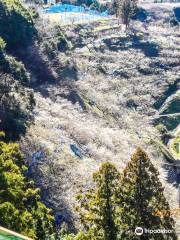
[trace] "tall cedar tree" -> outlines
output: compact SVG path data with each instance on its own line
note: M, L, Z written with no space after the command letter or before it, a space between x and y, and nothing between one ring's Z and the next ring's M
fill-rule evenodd
M39 193L39 189L34 188L33 182L28 181L24 175L26 168L23 164L23 160L22 155L17 144L11 143L6 143L0 140L0 225L28 236L34 239L43 240L50 234L54 231L54 219L51 214L51 211L41 202ZM2 138L3 133L0 131L0 135Z
M158 177L159 174L144 151L139 148L135 152L127 166L123 172L121 183L120 191L118 193L119 204L122 208L121 217L121 223L124 228L123 230L122 239L130 240L134 240L138 239L147 240L149 239L154 240L177 239L174 229L174 222L170 214L170 208L168 203L163 193L163 188L161 183ZM136 236L134 233L135 227L141 227L144 229L151 229L155 230L160 229L172 230L172 233L164 234L144 234L140 236ZM161 215L156 213L166 213ZM128 229L130 232L126 233Z
M116 190L119 183L119 174L115 166L110 163L103 163L98 172L94 173L93 178L95 186L86 192L86 194L82 194L82 193L77 196L77 199L79 203L78 207L76 208L80 215L81 222L84 227L85 231L85 235L83 236L83 240L86 239L110 240L114 240L118 239L117 236L118 232L116 220L117 218L118 206L114 203L116 202L115 195Z

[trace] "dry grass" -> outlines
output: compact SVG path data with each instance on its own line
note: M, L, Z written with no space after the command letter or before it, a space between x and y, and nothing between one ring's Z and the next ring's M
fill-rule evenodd
M87 188L92 182L92 173L99 168L100 164L105 161L112 161L122 171L137 146L141 146L148 153L154 164L159 169L161 181L165 187L165 193L172 207L178 207L177 194L177 190L172 184L167 181L168 175L168 170L163 167L164 157L155 146L151 144L151 138L155 139L159 139L159 133L154 127L152 123L152 116L158 112L154 107L154 103L168 90L170 84L173 84L178 76L179 66L172 66L169 64L173 61L177 64L179 54L177 40L178 38L177 29L171 28L166 24L162 25L162 21L158 22L151 21L148 26L148 31L149 35L147 41L153 41L160 46L159 55L154 57L147 56L143 50L139 48L128 47L119 48L119 42L120 37L124 36L124 32L118 32L116 38L106 35L111 41L107 46L105 43L106 36L96 39L87 39L87 45L90 45L90 56L82 53L77 54L76 49L70 53L70 57L73 62L75 62L78 69L78 81L74 82L70 89L68 86L40 86L50 93L46 98L38 92L35 95L37 103L34 125L30 127L24 141L24 147L33 151L38 150L34 146L42 147L44 149L48 150L49 155L43 159L44 163L35 165L34 172L38 176L37 181L41 187L45 186L44 191L45 200L50 203L57 213L60 213L69 218L76 216L73 207L75 200L75 196L80 187ZM74 104L68 98L72 90L76 90L82 102L84 102L85 110L78 101ZM71 150L70 144L74 144L79 148L83 155L83 159L78 158ZM145 31L142 24L136 21L136 26L139 32ZM160 67L162 63L168 66L167 71ZM76 33L73 33L75 37L71 44L76 44ZM45 170L39 170L44 165L46 165ZM97 47L100 42L104 47ZM48 170L47 165L50 170L52 165L53 171ZM31 153L28 160L31 161ZM114 50L110 48L114 46ZM63 56L63 61L66 56Z

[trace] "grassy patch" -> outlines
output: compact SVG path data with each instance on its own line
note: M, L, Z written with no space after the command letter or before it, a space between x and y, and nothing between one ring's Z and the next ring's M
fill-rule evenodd
M177 136L173 139L171 144L170 145L170 149L172 153L176 158L180 159L180 130L177 134Z

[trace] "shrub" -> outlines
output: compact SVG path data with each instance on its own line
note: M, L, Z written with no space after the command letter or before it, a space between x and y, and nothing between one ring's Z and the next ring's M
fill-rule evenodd
M4 54L0 60L0 70L5 73L11 74L15 80L16 80L20 83L24 85L28 85L29 81L29 76L24 66L21 62L18 62L15 58L10 56L6 54Z
M161 123L158 123L160 124L156 125L157 130L162 134L163 134L167 133L167 129L165 125Z
M28 121L30 118L32 109L33 109L35 103L32 91L28 90L21 85L18 81L14 79L11 75L7 74L0 74L0 129L4 130L7 134L7 138L12 140L18 138L19 134L25 133L27 120Z
M0 37L0 52L1 52L5 49L6 45L5 41Z
M33 39L33 37L36 31L35 30L33 22L31 16L18 0L1 0L0 3L0 36L6 41L8 49L13 50L11 49L15 49L18 47L24 47L31 43Z

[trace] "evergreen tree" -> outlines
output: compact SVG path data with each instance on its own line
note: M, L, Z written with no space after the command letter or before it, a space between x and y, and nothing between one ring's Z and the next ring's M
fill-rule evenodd
M26 171L26 168L23 163L23 158L18 145L13 143L6 143L0 140L0 225L28 236L34 239L44 240L50 234L54 231L54 226L53 222L54 220L49 209L41 202L39 193L39 189L34 188L34 184L32 181L28 181L24 175Z
M7 44L7 48L11 50L15 50L17 48L21 47L25 47L32 42L33 38L36 33L33 22L32 18L27 9L23 6L19 0L0 0L0 36L4 39Z
M137 0L115 0L115 6L114 4L115 8L116 16L121 18L123 23L124 25L125 23L126 28L126 30L129 26L130 21L134 14L136 9L137 9Z
M85 235L81 234L82 238L79 237L79 239L87 240L91 239L106 240L116 240L118 235L117 220L118 206L114 203L116 202L115 195L116 190L119 182L119 174L115 166L110 163L103 163L98 172L94 173L93 178L95 186L87 191L86 194L80 194L76 197L79 203L77 210L79 213L81 222L84 227L85 231Z
M152 240L177 239L174 229L174 222L170 214L170 210L169 205L163 193L163 188L161 183L158 177L158 172L153 165L145 152L138 148L125 169L122 176L121 183L120 191L118 191L118 204L122 207L121 218L121 223L123 228L122 239L129 239L133 240L140 239L146 240L150 239ZM140 236L135 235L134 231L137 227L141 227L144 229L148 229L155 230L162 229L171 230L172 233L163 234L159 233L145 233ZM157 214L158 212L163 213L161 216Z

